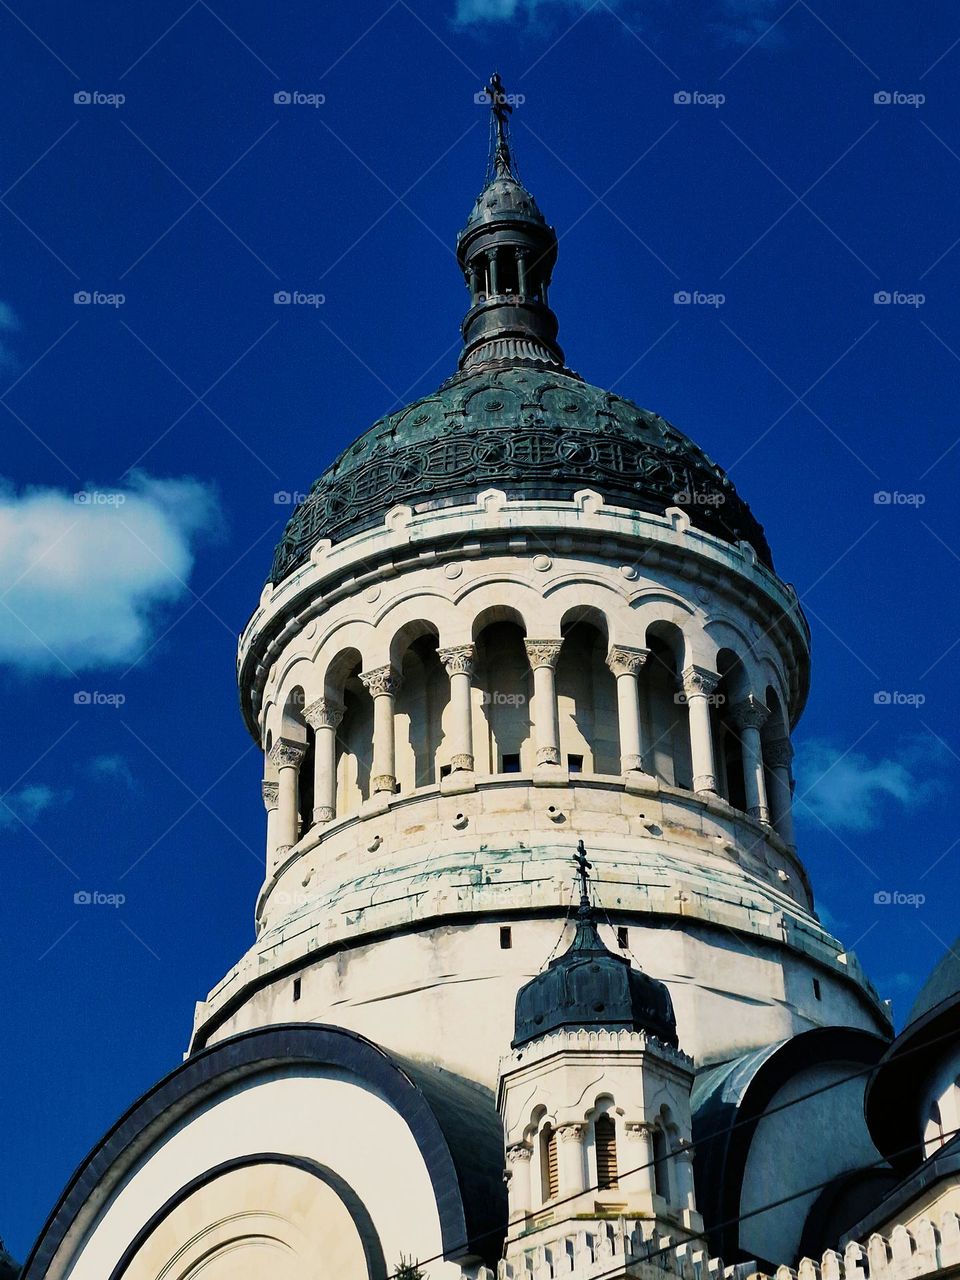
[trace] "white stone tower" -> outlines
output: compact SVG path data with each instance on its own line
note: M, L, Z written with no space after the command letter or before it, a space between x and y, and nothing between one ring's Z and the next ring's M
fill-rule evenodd
M840 1225L877 1154L863 1122L863 1078L843 1074L880 1058L890 1019L856 962L819 924L791 820L790 734L802 711L809 677L808 630L793 589L776 575L762 529L721 469L664 418L585 381L566 366L548 296L558 239L517 175L507 134L508 103L494 77L490 172L456 246L469 296L459 368L436 392L378 421L326 468L288 523L258 605L239 640L238 676L245 723L262 751L267 854L253 945L199 1006L185 1062L135 1103L86 1158L62 1194L25 1265L24 1280L273 1280L388 1280L403 1257L417 1259L429 1280L459 1280L461 1267L497 1264L508 1230L504 1276L554 1277L547 1242L571 1275L601 1275L604 1256L654 1256L663 1231L686 1243L685 1280L706 1274L701 1236L731 1262L788 1260ZM571 857L579 839L590 849L593 894L571 921ZM558 1236L570 1212L597 1228ZM829 1204L808 1189L840 1179ZM773 1170L782 1203L767 1210Z

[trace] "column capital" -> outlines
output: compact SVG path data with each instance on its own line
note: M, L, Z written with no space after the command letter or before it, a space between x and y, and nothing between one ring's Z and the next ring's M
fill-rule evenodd
M291 767L299 767L306 752L306 745L289 739L281 738L274 743L268 758L271 764L278 768Z
M699 695L708 696L713 693L720 681L720 674L698 665L690 665L681 672L680 681L682 691L688 698Z
M647 1121L632 1121L626 1123L624 1127L626 1135L629 1139L638 1140L644 1140L651 1139L655 1129L655 1125Z
M279 803L279 782L264 779L261 784L261 791L264 807L268 812L277 808Z
M730 716L737 728L741 730L750 729L761 729L768 719L769 710L755 695L751 694L730 708Z
M649 656L649 649L624 646L611 646L606 659L607 666L616 677L627 674L637 676Z
M763 743L763 755L765 763L772 768L789 768L795 752L789 739L785 737L776 740Z
M345 711L344 705L322 696L304 708L303 716L307 723L314 729L325 728L337 728L342 721Z
M578 1123L571 1123L558 1126L556 1130L558 1137L561 1142L571 1142L575 1141L580 1142L585 1138L586 1126Z
M476 650L472 643L463 645L438 649L438 655L448 675L465 674L472 677L474 673Z
M506 1149L506 1158L509 1165L525 1163L530 1161L532 1157L532 1147L524 1143L510 1145Z
M541 668L555 669L562 645L562 639L548 640L525 639L524 644L528 659L533 669Z
M374 698L384 695L394 696L399 692L402 682L400 673L389 663L381 667L359 674L359 679Z

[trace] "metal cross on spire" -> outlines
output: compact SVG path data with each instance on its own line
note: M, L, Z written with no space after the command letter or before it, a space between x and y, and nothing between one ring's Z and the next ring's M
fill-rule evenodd
M484 91L484 95L491 108L491 140L493 152L493 168L498 175L512 173L512 160L509 143L508 132L509 118L513 111L513 95L509 95L506 91L499 73L495 71Z
M589 885L589 872L592 868L592 864L588 859L584 843L582 839L578 842L577 851L572 860L577 867L581 886L581 898L580 905L581 909L590 910Z

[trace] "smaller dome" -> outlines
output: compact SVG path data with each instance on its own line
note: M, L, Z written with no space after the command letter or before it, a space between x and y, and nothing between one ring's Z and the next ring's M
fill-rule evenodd
M534 197L511 172L496 175L478 196L464 229L461 233L461 238L479 225L505 220L512 223L528 222L540 227L548 227Z
M642 1031L673 1047L678 1047L675 1015L667 986L632 967L628 958L610 952L600 939L590 905L581 904L577 917L577 933L569 949L523 987L517 994L513 1048L517 1049L535 1039L561 1029L594 1029Z
M906 1027L910 1026L944 1002L960 996L960 937L946 951L927 979L916 1000L907 1019Z

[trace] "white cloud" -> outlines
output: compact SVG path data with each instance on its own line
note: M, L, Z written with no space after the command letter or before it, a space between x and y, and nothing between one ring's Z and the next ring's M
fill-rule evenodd
M194 478L160 479L134 473L125 489L91 489L75 494L56 489L34 489L18 494L10 487L0 488L0 662L26 672L47 670L63 674L135 661L149 646L161 611L186 595L198 537L218 527L218 506L211 488Z
M11 792L6 795L0 808L0 827L20 826L20 820L28 826L32 825L46 810L68 798L70 793L65 791L61 792L45 784L31 784Z
M795 811L798 821L811 820L813 814L829 827L861 832L874 829L882 824L891 808L913 809L926 803L939 793L942 784L937 772L944 762L944 750L930 737L912 737L902 742L895 758L890 757L872 758L864 753L846 750L824 741L807 742L799 752L795 764L797 805Z
M551 16L573 18L585 11L595 9L598 16L610 16L612 11L625 20L639 20L642 6L635 0L578 0L456 0L455 23L460 26L522 22L532 25ZM701 29L710 29L725 42L751 44L767 30L783 10L785 0L702 0ZM642 8L644 16L650 15L652 24L662 27L673 10L679 13L679 7L669 0L655 0ZM777 38L780 32L779 26L767 37L767 41ZM690 15L683 15L686 22Z
M94 757L88 763L88 772L97 780L119 783L131 790L136 790L136 780L126 759L122 756L114 754L107 754Z

